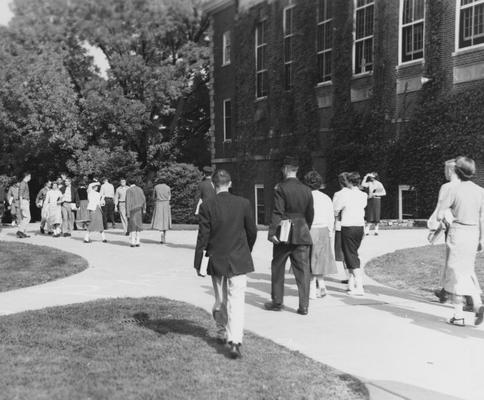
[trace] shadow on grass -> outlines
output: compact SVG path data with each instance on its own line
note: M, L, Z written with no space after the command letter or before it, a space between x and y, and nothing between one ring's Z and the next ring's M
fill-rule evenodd
M137 325L146 329L149 329L161 335L172 333L180 335L186 335L201 339L210 346L215 349L217 353L223 355L227 358L229 358L228 349L225 345L218 343L216 338L210 337L207 329L187 319L172 319L174 318L158 319L152 320L148 314L144 312L140 312L133 315L133 319L136 321Z

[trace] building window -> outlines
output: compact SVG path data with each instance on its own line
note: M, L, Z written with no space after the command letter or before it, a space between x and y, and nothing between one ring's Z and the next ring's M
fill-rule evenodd
M255 207L256 205L255 214L256 219L255 221L257 225L264 225L265 223L265 213L264 190L264 185L259 184L255 184Z
M333 0L319 0L318 9L317 47L318 69L318 82L325 82L331 80L332 60L332 45L333 41L332 30L333 25L332 20L332 16Z
M268 21L264 20L257 23L256 28L255 34L256 52L256 97L261 98L267 96L268 92L268 81L267 58L267 22Z
M355 31L354 54L354 73L357 74L373 71L373 42L374 20L374 0L356 0L355 15Z
M223 103L223 108L224 130L224 141L228 141L232 139L232 116L231 101L230 99L226 99Z
M401 17L401 28L400 32L401 38L401 62L405 62L422 59L424 54L424 26L425 0L402 0Z
M223 33L223 65L227 65L230 64L231 60L231 35L230 31L228 31Z
M294 27L293 22L294 6L290 6L292 7L285 8L283 12L284 36L284 74L285 90L289 90L292 89L293 75L293 55Z
M459 48L464 48L484 43L484 0L456 0L460 2L459 9Z

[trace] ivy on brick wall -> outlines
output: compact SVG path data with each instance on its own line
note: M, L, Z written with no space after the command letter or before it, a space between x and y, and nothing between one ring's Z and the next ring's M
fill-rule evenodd
M332 132L330 151L328 158L329 186L332 191L338 190L337 175L343 171L358 171L362 173L375 170L380 171L384 179L387 168L389 150L393 141L392 128L390 122L393 105L393 97L391 91L389 64L384 46L385 40L385 32L388 28L385 17L385 2L378 2L375 12L375 22L374 66L372 76L368 78L373 89L372 97L358 108L358 112L351 101L352 70L353 16L352 2L335 2L333 12L334 20L333 75L333 103L334 115L331 122Z

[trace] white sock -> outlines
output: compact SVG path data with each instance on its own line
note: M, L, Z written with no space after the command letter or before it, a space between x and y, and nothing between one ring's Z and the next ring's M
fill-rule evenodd
M102 233L101 231L101 236L102 240L107 240L105 239L105 235L104 230Z
M463 306L462 302L459 302L459 304L454 304L454 318L459 319L464 318L463 310Z
M374 229L376 234L377 233L379 232L379 226L380 225L376 224Z

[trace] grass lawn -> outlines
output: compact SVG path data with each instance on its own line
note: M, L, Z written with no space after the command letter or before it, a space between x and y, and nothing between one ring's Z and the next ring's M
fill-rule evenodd
M431 246L399 250L372 260L365 266L365 272L371 277L379 282L398 289L403 289L422 296L431 301L436 301L437 299L433 293L433 289L439 289L439 283L441 270L445 262L445 245L439 245ZM480 282L484 284L484 256L482 253L477 255L476 268L476 273Z
M0 242L0 292L31 286L62 278L79 272L87 268L89 264L82 257L55 249L47 247L15 242Z
M368 395L365 387L356 379L258 336L247 332L242 348L243 358L239 360L228 359L226 347L216 343L214 324L210 315L203 310L187 304L158 298L105 300L0 317L0 386L3 398L36 399L170 399L225 400L252 399L367 399Z

